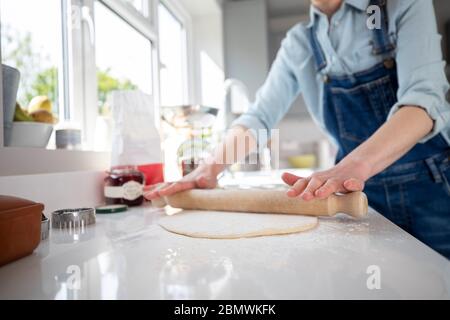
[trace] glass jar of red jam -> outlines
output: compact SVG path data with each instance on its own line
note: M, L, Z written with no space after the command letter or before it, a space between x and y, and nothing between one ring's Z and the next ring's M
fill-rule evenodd
M142 204L144 200L143 193L143 189L145 185L145 175L139 171L136 166L115 166L117 167L112 167L104 181L104 193L106 204L124 204L130 206L137 206Z

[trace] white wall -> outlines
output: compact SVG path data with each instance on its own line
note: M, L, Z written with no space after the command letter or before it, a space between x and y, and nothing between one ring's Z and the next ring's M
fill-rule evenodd
M99 171L82 171L78 172L73 172L49 174L24 175L16 176L0 177L0 194L19 197L42 203L45 205L45 212L47 216L52 212L56 210L69 208L92 207L99 206L104 202L103 191L103 180L106 173Z
M205 104L213 106L221 107L222 96L221 92L223 88L224 53L223 42L223 24L221 2L217 0L180 0L184 9L191 17L191 36L192 46L190 50L191 58L189 62L192 64L191 69L192 74L191 78L192 82L192 97L189 103L200 104ZM206 98L204 93L206 90L211 93ZM208 63L205 69L205 56ZM205 70L209 70L209 74L205 74Z
M194 16L193 22L194 44L194 76L196 85L194 93L195 99L197 103L221 107L224 76L223 32L222 15L219 13L198 16ZM205 97L205 90L207 92Z
M255 0L247 0L249 1L229 2L224 3L224 30L225 56L226 78L235 78L242 81L249 88L250 100L254 100L255 93L263 83L269 69L269 57L267 7L265 1Z

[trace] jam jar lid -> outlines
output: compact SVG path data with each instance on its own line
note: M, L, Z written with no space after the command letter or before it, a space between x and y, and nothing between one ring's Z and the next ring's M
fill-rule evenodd
M115 166L111 167L109 171L106 173L119 175L121 174L125 174L136 173L140 174L142 173L138 170L137 166L131 165L122 165L118 166Z

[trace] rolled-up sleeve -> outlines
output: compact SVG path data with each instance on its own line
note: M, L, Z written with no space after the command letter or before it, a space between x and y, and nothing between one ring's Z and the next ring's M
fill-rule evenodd
M300 94L299 86L293 70L289 55L292 50L297 50L301 48L295 43L295 37L292 33L296 30L289 32L284 40L270 71L263 85L257 92L255 102L250 106L249 110L233 122L231 126L242 126L248 129L257 138L259 146L265 146L270 135L270 132L288 111L293 101Z
M403 106L412 105L425 109L434 122L433 130L419 142L424 143L439 133L448 126L450 119L450 105L446 100L446 96L449 89L449 85L444 72L445 63L442 58L441 45L441 37L438 33L436 20L432 1L411 0L401 2L405 5L396 18L397 34L397 51L396 56L398 72L399 89L397 93L398 101L390 111L389 118Z

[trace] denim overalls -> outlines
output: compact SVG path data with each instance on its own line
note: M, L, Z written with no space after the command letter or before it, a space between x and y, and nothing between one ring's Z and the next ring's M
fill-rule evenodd
M400 159L384 171L368 180L364 190L368 197L370 206L414 236L445 256L450 259L450 147L440 134L427 142L416 146ZM398 84L395 57L396 44L392 41L388 31L388 18L385 0L372 0L371 5L379 5L381 9L382 29L373 29L373 54L384 57L384 62L362 72L346 76L335 76L324 72L327 62L316 33L316 25L310 28L309 37L318 72L322 73L324 81L324 117L326 128L338 143L338 153L336 161L338 162L373 134L387 119L389 111L397 101Z

